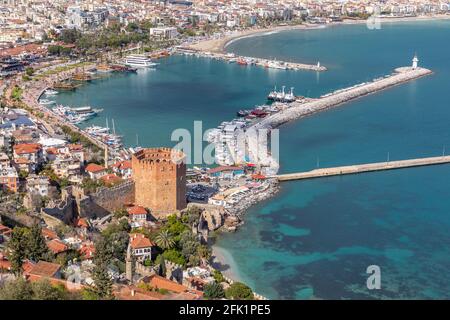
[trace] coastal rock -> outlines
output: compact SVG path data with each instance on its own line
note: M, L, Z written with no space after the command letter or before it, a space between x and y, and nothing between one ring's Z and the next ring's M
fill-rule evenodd
M226 230L233 232L236 231L237 227L241 222L239 218L236 216L228 216L225 220L224 226Z
M216 206L212 207L205 208L205 209L202 214L203 218L207 225L209 231L213 231L216 230L221 227L224 223L225 209L224 211L223 207Z

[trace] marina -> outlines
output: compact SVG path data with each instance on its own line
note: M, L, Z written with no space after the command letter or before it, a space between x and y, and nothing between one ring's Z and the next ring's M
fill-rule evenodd
M317 99L298 97L293 96L293 89L286 95L284 85L279 93L275 89L269 93L268 99L274 101L284 101L266 105L258 106L252 110L239 110L237 114L239 118L227 122L223 122L209 133L207 140L215 145L215 157L218 164L223 165L237 165L245 163L256 163L264 174L273 175L279 170L279 163L269 155L265 155L258 151L262 149L255 133L263 129L270 130L287 122L322 111L342 104L357 98L383 90L393 86L431 74L430 70L418 67L415 56L412 67L396 68L393 73L384 77L375 78L372 82L366 82L326 94Z

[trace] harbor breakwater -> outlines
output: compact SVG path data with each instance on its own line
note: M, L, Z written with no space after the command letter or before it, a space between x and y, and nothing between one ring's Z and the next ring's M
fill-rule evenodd
M278 162L266 155L261 155L260 148L259 143L256 139L255 131L266 129L270 130L280 126L285 123L335 107L355 99L387 89L397 85L423 77L432 74L431 70L419 67L415 68L411 67L401 67L394 70L394 73L367 83L362 83L349 88L339 90L322 96L317 99L307 100L303 99L287 104L285 109L264 118L247 129L248 134L246 134L249 155L251 160L263 167L269 167L266 171L272 173L278 170Z

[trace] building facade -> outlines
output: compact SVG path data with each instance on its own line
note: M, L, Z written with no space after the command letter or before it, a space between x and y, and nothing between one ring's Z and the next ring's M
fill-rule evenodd
M177 151L173 151L169 148L153 148L140 150L132 156L132 165L133 171L132 178L135 184L135 204L148 208L152 211L152 214L158 218L164 218L186 207L186 165L184 161L185 155L181 152Z

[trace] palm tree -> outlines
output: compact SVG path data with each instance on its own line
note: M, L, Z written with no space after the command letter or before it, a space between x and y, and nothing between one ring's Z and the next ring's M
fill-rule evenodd
M175 242L171 235L167 230L163 230L156 235L155 240L156 244L161 248L164 250L170 249L174 247L175 246Z

